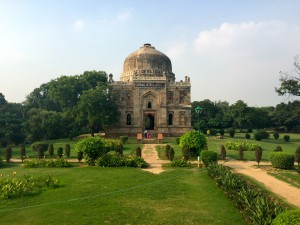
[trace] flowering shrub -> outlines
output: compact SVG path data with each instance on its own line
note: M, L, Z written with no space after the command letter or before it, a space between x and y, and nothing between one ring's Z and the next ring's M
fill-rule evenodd
M17 198L17 197L34 195L40 193L45 187L50 188L57 188L60 186L58 180L52 176L49 175L45 177L37 177L37 178L30 175L25 175L21 178L17 178L16 176L16 172L14 172L13 177L0 176L0 198L3 199Z
M228 141L225 144L225 146L230 150L238 150L240 146L242 147L244 151L254 151L261 145L256 144L246 141L238 141L234 142Z

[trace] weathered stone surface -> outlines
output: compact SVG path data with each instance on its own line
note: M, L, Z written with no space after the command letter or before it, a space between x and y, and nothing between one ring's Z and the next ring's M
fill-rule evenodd
M118 96L118 103L121 116L118 125L110 128L106 130L106 135L111 136L126 135L135 137L137 133L144 133L145 129L149 132L151 137L156 137L158 133L168 136L179 136L191 129L191 104L190 91L191 89L190 78L186 76L185 81L175 82L175 75L172 71L172 65L170 59L164 54L158 51L149 44L146 44L138 50L130 54L124 61L123 72L121 76L121 81L115 81L110 77L112 87Z

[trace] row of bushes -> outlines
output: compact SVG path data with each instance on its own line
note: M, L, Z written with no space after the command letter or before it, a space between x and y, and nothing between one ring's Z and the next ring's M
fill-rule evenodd
M72 164L66 160L62 158L58 159L51 159L49 160L41 159L25 160L24 165L24 167L30 168L45 167L72 167Z
M123 156L115 154L111 154L107 153L108 154L103 154L96 162L96 166L103 167L133 167L142 168L146 168L150 165L146 162L145 162L143 158L139 157L131 157Z
M252 143L253 142L243 141L238 141L234 142L230 141L227 141L225 144L226 147L230 150L237 150L241 147L242 147L244 151L255 151L260 145Z
M210 164L207 169L209 175L214 179L216 183L233 202L246 218L246 220L250 220L252 224L256 224L260 225L263 224L267 225L272 224L272 222L277 215L287 209L270 196L267 195L263 190L256 186L250 183L240 176L231 172L228 168L221 165L214 164Z

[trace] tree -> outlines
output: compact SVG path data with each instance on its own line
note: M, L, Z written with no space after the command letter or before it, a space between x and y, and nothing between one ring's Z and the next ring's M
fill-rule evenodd
M286 94L296 96L300 96L300 58L299 60L300 55L296 55L294 59L294 64L295 68L291 75L291 73L280 71L280 80L281 84L279 88L275 88L276 92L281 96L286 95Z
M119 113L115 94L112 91L107 85L101 85L93 89L83 92L82 96L80 97L80 101L78 107L79 117L84 120L90 131L93 136L95 132L105 129L108 125L112 125L118 122L119 117Z
M244 128L249 127L250 123L250 110L246 103L241 100L238 100L236 103L230 106L230 111L233 121L233 127L240 128Z
M16 144L17 144L21 143L24 139L25 137L25 133L23 129L24 116L23 113L23 108L21 104L13 103L7 103L3 105L0 105L0 136L1 142L11 143L12 142Z
M198 155L199 155L199 132L194 130L190 131L181 136L180 141L180 146L183 147L187 147L190 151L191 156L194 157ZM203 149L207 144L206 136L201 132L200 135L200 149Z
M272 113L271 117L274 124L277 128L283 127L288 131L292 131L296 128L300 126L300 101L292 101L294 102L282 103L278 104L275 108L275 109Z
M1 93L0 94L0 105L3 105L7 103L7 102L4 95Z

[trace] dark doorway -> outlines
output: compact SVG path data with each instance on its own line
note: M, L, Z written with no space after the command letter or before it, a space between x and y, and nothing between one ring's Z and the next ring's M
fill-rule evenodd
M173 115L171 112L168 117L168 125L173 125Z
M148 115L144 117L144 122L146 131L147 130L154 130L155 118L155 116L150 114L150 112Z

